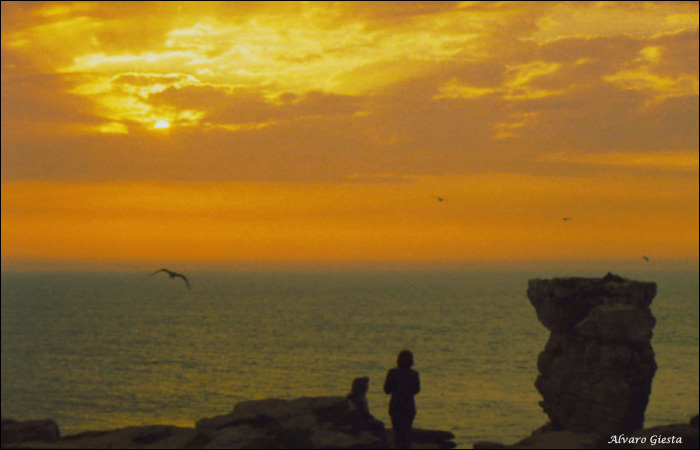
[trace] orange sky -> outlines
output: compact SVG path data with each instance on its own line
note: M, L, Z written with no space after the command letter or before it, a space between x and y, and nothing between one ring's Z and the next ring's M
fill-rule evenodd
M113 268L126 262L146 265L172 261L203 266L214 263L429 263L543 261L641 260L643 254L655 260L698 260L698 2L2 2L2 268L82 264Z

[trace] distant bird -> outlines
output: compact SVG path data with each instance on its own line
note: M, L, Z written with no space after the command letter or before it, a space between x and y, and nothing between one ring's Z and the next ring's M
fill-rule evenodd
M435 198L440 202L446 202L448 201L444 198L439 196L432 196Z
M563 221L570 221L573 220L569 217L565 217L564 216Z
M171 271L165 268L162 268L150 274L150 276L152 276L160 272L165 272L172 278L178 277L183 279L187 285L188 289L191 289L189 283L187 279L184 275Z
M648 257L646 256L641 257L647 262L648 262L650 261Z

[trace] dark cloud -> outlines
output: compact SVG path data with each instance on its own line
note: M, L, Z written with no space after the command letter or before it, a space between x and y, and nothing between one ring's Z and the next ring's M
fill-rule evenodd
M84 97L69 93L70 89L79 84L75 76L58 74L37 74L20 77L8 77L2 84L2 133L14 134L19 131L15 129L34 125L39 129L52 124L57 127L79 124L97 124L105 121L94 115L94 105Z
M700 50L699 45L700 39L698 30L697 29L662 36L649 40L649 45L659 45L662 52L658 66L654 68L656 72L672 76L679 74L692 74L698 77L699 69L699 60Z
M455 1L378 1L369 3L365 2L338 2L337 6L341 8L344 13L352 16L365 18L374 21L379 21L383 23L399 23L417 19L426 16L448 12L456 10L459 6L461 2Z
M210 86L186 86L181 88L170 87L163 91L149 96L149 100L156 105L166 105L181 109L191 109L207 111L206 122L213 124L262 124L271 121L289 120L293 121L311 117L330 117L351 114L360 111L361 99L353 96L323 93L318 91L313 91L302 95L290 93L283 94L271 99L267 98L260 93L244 89L233 89Z

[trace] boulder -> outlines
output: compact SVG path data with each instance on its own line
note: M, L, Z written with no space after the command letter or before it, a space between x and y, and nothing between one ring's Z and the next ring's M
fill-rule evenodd
M230 414L199 420L196 425L197 430L208 436L209 442L202 448L326 448L330 449L351 448L381 448L382 438L353 428L358 412L353 405L343 397L304 397L292 400L272 399L240 402Z
M381 439L366 431L356 434L333 432L335 431L320 429L314 431L309 437L308 446L298 447L285 447L288 448L302 448L325 449L378 449L383 448Z
M272 448L375 449L384 448L382 438L364 429L357 427L359 413L353 404L342 397L303 397L293 400L270 399L238 403L230 414L199 420L196 425L197 430L206 436L209 441L201 448ZM454 448L454 434L447 432L416 429L412 435L414 443L413 448L422 449ZM393 442L391 430L386 433L390 443Z
M2 418L1 421L1 440L3 447L7 444L20 442L33 441L52 441L60 438L60 432L56 423L52 420L40 420L18 421L11 419Z
M273 448L275 440L274 434L270 433L264 428L257 428L246 424L238 426L232 426L217 430L208 435L207 442L200 448L211 449L233 449L256 448Z
M196 429L202 431L210 431L227 427L247 424L259 428L282 423L292 427L313 427L320 421L337 423L345 419L350 412L351 406L343 397L336 396L332 397L304 397L293 400L270 399L242 402L236 405L231 413L199 420L196 424Z
M474 449L483 450L506 449L512 447L508 445L495 442L487 441L478 441L472 445Z
M3 442L3 448L32 448L55 449L101 449L122 448L145 449L165 449L196 448L200 447L197 432L193 429L180 427L161 425L153 425L149 426L137 426L105 431L90 431L68 436L47 442L38 442L34 440L29 440L19 443L7 445Z
M445 431L418 429L420 428L413 428L411 434L412 448L435 448L448 449L455 448L456 444L452 441L455 437L453 433Z

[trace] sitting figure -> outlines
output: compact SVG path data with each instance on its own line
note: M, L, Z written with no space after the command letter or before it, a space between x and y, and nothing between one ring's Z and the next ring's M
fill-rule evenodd
M354 379L352 384L351 391L346 397L354 407L357 414L354 427L357 431L369 431L376 436L382 438L382 448L386 448L387 441L385 427L383 423L372 416L370 412L366 395L369 389L369 377L360 377Z

